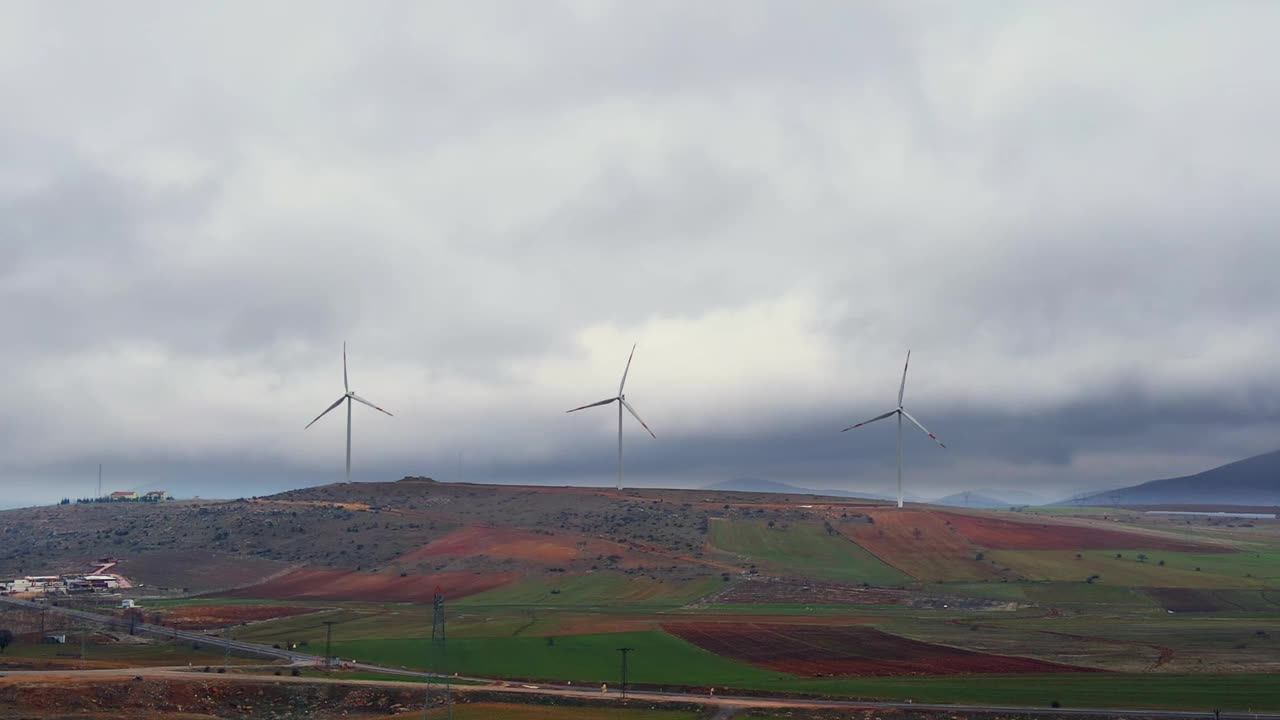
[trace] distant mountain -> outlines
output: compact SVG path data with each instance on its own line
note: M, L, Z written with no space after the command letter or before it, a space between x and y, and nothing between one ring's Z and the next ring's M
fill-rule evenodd
M775 481L756 478L739 478L703 486L706 490L749 492L763 492L783 494L813 495L883 500L896 500L895 494L867 491L851 491L839 489L824 489L806 488ZM903 497L909 502L928 502L926 500L906 492Z
M1002 489L984 488L973 488L971 492L992 498L996 498L1007 501L1010 505L1019 506L1040 506L1050 504L1054 498L1050 496L1045 496L1023 490L1003 488Z
M1019 504L996 498L977 492L960 492L930 501L934 504L959 507L990 508L1008 508Z
M1280 451L1274 451L1225 465L1193 475L1152 481L1132 486L1092 494L1057 503L1061 505L1076 504L1105 505L1160 504L1202 504L1271 506L1280 505Z

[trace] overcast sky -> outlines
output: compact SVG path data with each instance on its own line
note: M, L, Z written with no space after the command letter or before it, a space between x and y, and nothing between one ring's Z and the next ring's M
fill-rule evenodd
M341 346L349 340L352 387L397 416L355 407L353 476L364 481L428 475L463 479L595 484L613 482L616 414L610 407L565 416L564 409L614 395L631 343L638 343L627 396L658 435L655 441L627 418L627 461L633 485L689 485L753 476L809 486L886 490L894 484L894 427L889 421L841 435L839 428L893 408L905 352L914 349L905 405L950 447L941 451L917 432L906 443L908 490L924 496L969 488L1025 489L1048 498L1190 472L1280 447L1280 84L1275 82L1280 4L1265 2L927 3L838 1L311 3L5 4L0 34L0 319L8 391L0 411L0 507L90 494L102 461L108 489L162 487L177 494L234 497L341 479L345 418L336 411L305 432L302 427L342 393Z

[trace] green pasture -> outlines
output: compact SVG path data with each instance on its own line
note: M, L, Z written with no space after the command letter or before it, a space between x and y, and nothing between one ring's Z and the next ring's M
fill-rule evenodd
M110 664L128 666L196 665L222 665L225 654L215 637L195 648L191 642L156 642L140 643L118 642L99 642L91 638L85 645L85 661L90 664ZM66 644L39 643L24 639L14 641L0 656L0 668L7 661L15 662L36 660L55 661L75 666L80 660L81 640L78 634L68 632ZM238 657L231 655L229 664L262 664L264 660Z
M1168 587L1242 589L1280 586L1280 552L1196 553L1143 549L1070 551L1050 550L1003 550L987 551L987 557L1011 568L1023 578L1035 580L1083 582L1092 575L1099 576L1094 583L1135 587Z
M900 586L913 582L912 578L882 561L877 557L842 535L829 533L821 524L814 522L778 523L772 528L765 521L745 520L718 520L710 523L710 541L716 548L740 556L772 574L888 586Z
M989 675L821 679L779 682L772 689L780 691L846 696L880 700L912 700L917 702L1016 705L1048 708L1055 700L1065 707L1170 708L1207 711L1214 709L1241 711L1280 709L1280 685L1272 674L1215 674L1211 675L1090 673L1054 673L1056 674L1011 676Z
M499 703L466 703L453 705L452 714L453 720L695 720L710 717L708 713L640 708L583 707L548 705L523 705ZM423 713L419 711L388 716L374 720L403 720L420 717ZM441 712L437 710L432 714Z
M589 607L624 606L637 607L675 607L695 601L722 586L723 582L719 576L684 580L657 580L646 577L633 577L616 574L593 573L584 575L547 576L528 579L463 598L451 604L455 607L482 606L534 606Z

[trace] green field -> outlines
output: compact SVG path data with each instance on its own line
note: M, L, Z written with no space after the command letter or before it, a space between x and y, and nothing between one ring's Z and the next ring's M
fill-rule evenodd
M0 670L8 663L20 664L27 662L52 663L69 667L148 666L181 665L221 665L224 661L224 653L214 639L197 649L190 643L153 642L143 643L88 641L85 647L85 660L80 660L81 645L77 635L69 634L67 644L50 644L25 641L13 642L0 656ZM229 664L262 664L264 660L242 658L232 655Z
M818 522L797 522L780 524L770 527L765 521L743 520L720 520L710 524L710 541L716 548L739 556L772 574L826 579L852 583L866 583L882 586L900 586L913 582L912 578L882 561L858 545L839 534L830 533Z
M1055 699L1065 706L1163 707L1242 709L1280 709L1280 686L1271 675L1245 674L1069 673L1028 676L949 676L873 678L801 678L737 663L712 655L669 635L657 631L556 637L553 646L543 638L469 638L449 641L447 660L430 651L429 641L399 639L334 643L339 656L416 668L447 669L465 674L568 680L590 684L618 682L618 647L632 647L630 675L635 683L710 686L880 699L911 699L924 702L1024 704L1045 707Z
M647 709L630 709L607 707L586 707L523 705L500 703L468 703L453 705L452 714L453 720L694 720L710 717L704 713ZM403 720L422 717L421 711L382 717L375 720Z
M779 683L775 689L796 692L843 695L869 699L910 699L918 702L1023 705L1047 708L1056 700L1064 707L1178 708L1204 710L1280 710L1280 685L1271 674L1211 675L1133 674L1063 674L1031 676L954 676L804 680Z
M1280 553L1269 552L1209 553L1192 553L1137 549L1120 550L1087 550L1079 552L1052 550L999 550L987 552L987 557L1002 565L1010 567L1024 579L1084 582L1090 575L1098 575L1097 583L1135 587L1168 587L1242 589L1280 586ZM1146 556L1145 561L1139 559L1140 554Z
M789 676L732 661L705 651L680 639L661 631L557 636L551 642L541 637L450 638L447 645L447 658L431 646L429 639L395 639L334 642L334 653L340 657L411 668L484 676L567 680L588 683L617 683L620 671L620 655L617 648L634 647L629 663L630 679L635 683L759 687Z
M676 607L696 600L718 588L722 583L719 576L690 580L656 580L645 577L630 577L613 574L594 573L586 575L575 575L529 579L464 598L452 604L459 607L516 605L521 606L585 607L627 606L632 607Z

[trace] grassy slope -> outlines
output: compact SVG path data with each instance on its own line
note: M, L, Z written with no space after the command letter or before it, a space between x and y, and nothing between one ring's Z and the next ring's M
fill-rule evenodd
M1083 582L1089 575L1098 574L1103 584L1142 587L1186 587L1190 588L1243 589L1280 586L1280 553L1190 553L1133 549L1129 550L1089 550L1080 552L1049 550L1012 551L1008 550L988 551L987 556L998 563L1012 568L1021 576L1029 579ZM1138 554L1146 554L1146 562L1137 561ZM1158 565L1161 560L1165 561L1165 566Z
M910 577L883 562L869 552L839 534L830 534L818 522L794 522L770 528L766 521L744 520L719 520L710 524L710 538L713 545L722 550L748 558L772 574L880 585L901 585L911 582Z

